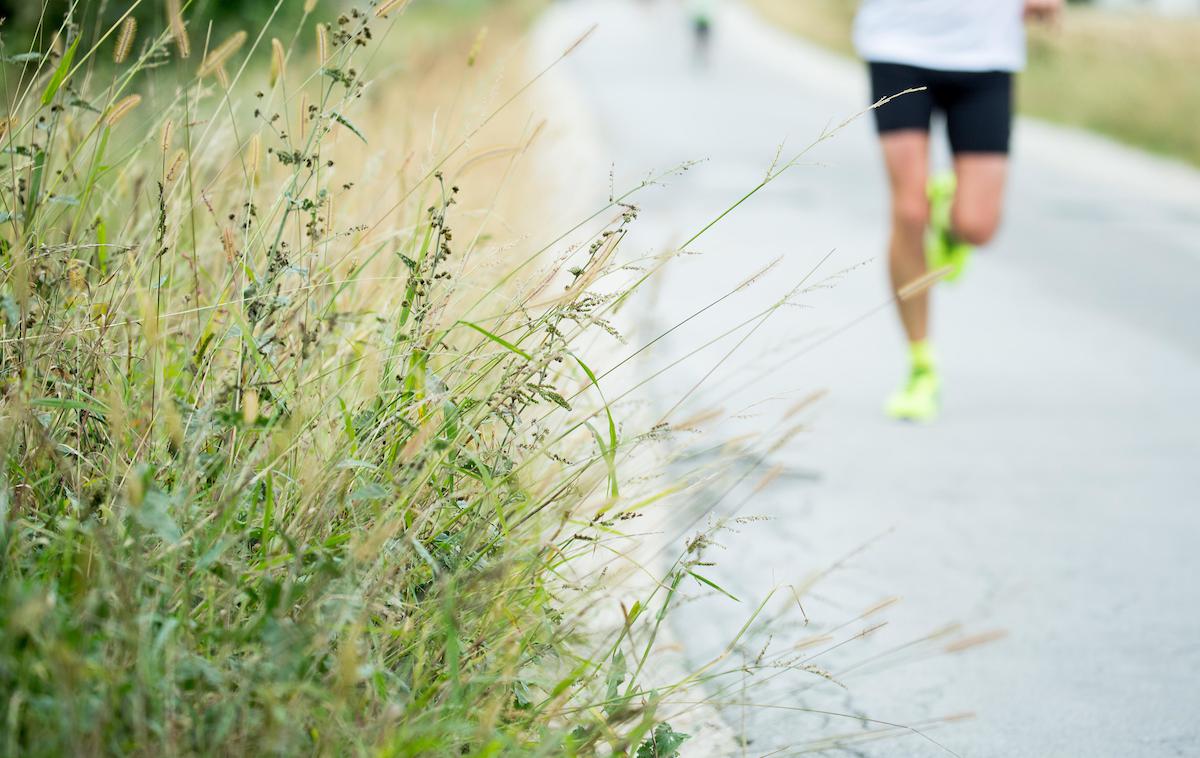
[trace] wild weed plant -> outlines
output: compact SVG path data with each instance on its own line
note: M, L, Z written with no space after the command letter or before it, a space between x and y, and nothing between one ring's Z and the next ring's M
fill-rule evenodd
M551 294L552 271L528 286L515 283L538 263L537 253L495 278L496 262L473 268L471 261L499 254L483 235L457 236L459 188L443 172L462 141L433 156L412 184L390 178L359 187L364 170L340 171L371 138L353 121L378 38L406 3L388 0L317 23L311 0L287 40L313 35L314 65L267 29L199 42L204 23L170 0L164 29L139 29L129 11L106 29L84 30L69 13L47 49L3 49L5 98L0 213L3 411L0 421L0 752L7 755L200 754L575 755L607 750L669 756L683 738L654 719L652 701L610 667L612 654L592 660L573 616L583 607L561 578L577 549L630 514L585 508L618 497L620 431L576 342L604 324L596 313L610 300L588 289L634 211L625 207L587 249L566 290Z

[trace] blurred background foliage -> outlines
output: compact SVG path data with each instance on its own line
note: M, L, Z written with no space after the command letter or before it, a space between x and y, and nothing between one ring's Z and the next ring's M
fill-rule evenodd
M133 5L133 15L142 29L163 29L166 24L166 3L143 0L137 3L117 0L0 0L0 35L7 55L31 49L40 50L50 43L61 23L73 9L75 23L92 36L81 41L86 47L95 42L95 37L103 34ZM212 39L219 40L236 29L259 30L265 27L275 30L293 30L303 14L304 0L195 0L190 3L183 3L185 16L192 20L201 19L212 27ZM489 7L499 5L499 0L414 0L409 10L421 14L429 23L475 15ZM332 16L349 6L340 0L319 0L313 12L319 16ZM199 43L207 34L207 29L200 27L194 30Z

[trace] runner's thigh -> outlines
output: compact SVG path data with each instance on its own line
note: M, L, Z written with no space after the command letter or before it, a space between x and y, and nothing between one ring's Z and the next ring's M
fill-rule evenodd
M989 72L958 72L939 94L939 105L945 110L949 140L954 154L970 153L1008 153L1013 119L1013 78L1010 72L993 71Z
M930 86L934 74L925 69L901 64L870 62L869 67L873 102L878 102L882 99L892 97L890 101L873 109L877 128L881 135L890 132L906 130L918 130L928 132L935 101ZM925 90L898 95L906 90L926 87Z

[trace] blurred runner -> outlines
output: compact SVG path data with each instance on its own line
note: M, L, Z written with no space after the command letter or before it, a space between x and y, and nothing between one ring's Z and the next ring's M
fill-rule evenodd
M855 20L854 37L857 51L869 66L874 101L912 88L925 87L924 91L906 94L874 111L891 188L890 278L897 294L929 271L947 268L946 281L960 277L973 246L987 244L1000 222L1012 120L1013 76L1025 63L1024 19L1052 21L1060 14L1063 0L862 0ZM928 336L928 290L898 300L900 319L909 342L911 363L907 380L885 405L888 415L899 419L930 420L937 416L941 383ZM928 179L930 121L934 111L944 112L953 159L953 174Z
M715 0L689 0L691 19L695 40L695 47L697 58L702 62L707 62L711 45L712 27L715 8Z

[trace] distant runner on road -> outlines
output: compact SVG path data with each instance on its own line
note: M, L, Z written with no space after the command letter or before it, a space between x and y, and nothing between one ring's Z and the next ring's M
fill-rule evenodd
M931 270L948 269L947 282L959 278L973 247L990 242L1000 222L1013 113L1013 75L1025 64L1024 20L1052 21L1060 13L1063 0L862 0L854 25L855 48L868 64L874 101L916 87L926 90L904 95L874 111L891 189L890 278L897 294ZM899 316L910 346L911 368L905 384L887 401L886 412L895 419L930 420L937 416L941 383L929 337L929 294L925 291L899 300ZM954 173L929 179L929 131L933 111L945 113Z
M713 18L715 10L715 0L689 0L688 5L695 42L696 57L702 62L706 62L711 42Z

